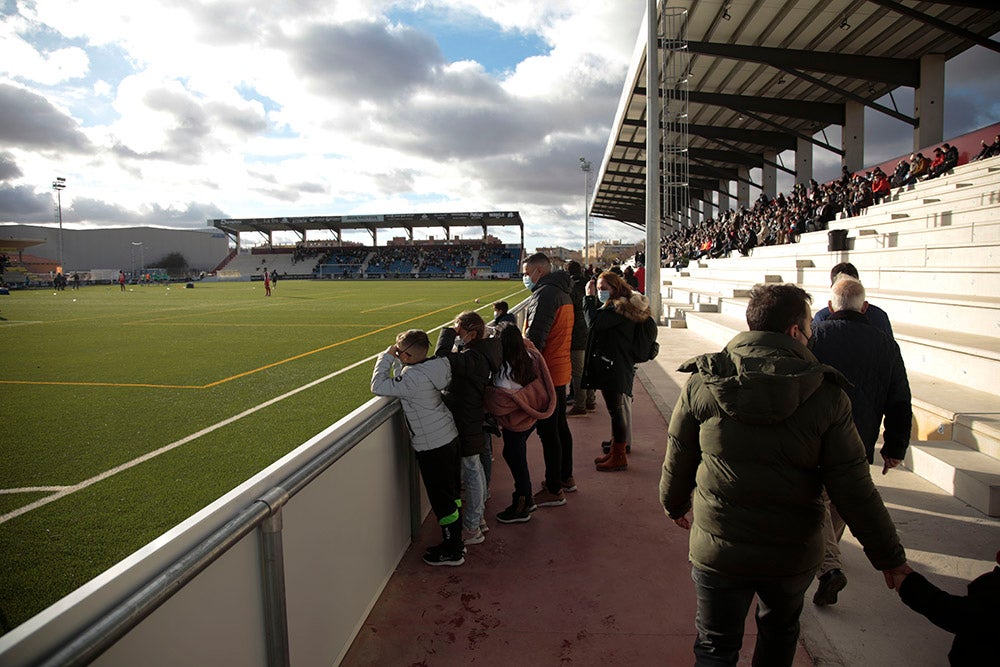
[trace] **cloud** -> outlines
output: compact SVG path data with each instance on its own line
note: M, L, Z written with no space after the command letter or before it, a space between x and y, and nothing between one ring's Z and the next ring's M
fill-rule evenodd
M430 81L435 73L445 62L438 46L428 35L407 27L392 27L381 23L357 21L339 25L310 25L299 38L286 43L297 71L306 77L312 89L333 97L344 97L360 101L387 101L407 94L415 87Z
M84 220L93 223L98 223L102 226L144 225L183 228L204 228L206 219L227 217L225 213L213 204L189 202L182 207L163 207L157 204L146 206L137 211L126 208L120 205L83 197L76 197L69 211L64 205L63 221Z
M30 223L35 222L53 222L53 197L47 193L35 193L32 187L23 185L13 186L6 184L0 184L0 220Z
M12 180L23 176L23 173L18 166L14 156L8 152L0 153L0 182Z
M0 116L0 143L10 147L17 147L26 149L67 151L75 153L83 153L93 148L74 120L58 109L42 95L7 83L0 83L0 108L3 112Z

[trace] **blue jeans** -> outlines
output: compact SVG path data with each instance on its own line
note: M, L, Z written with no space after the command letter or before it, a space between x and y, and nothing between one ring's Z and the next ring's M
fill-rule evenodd
M695 583L697 599L696 638L694 649L696 666L737 665L742 644L746 616L755 595L759 598L755 615L758 633L752 664L756 666L776 667L792 665L800 632L799 619L803 606L803 597L813 578L814 572L784 577L745 577L718 575L692 566L692 578Z
M479 453L474 455L461 457L462 509L463 528L469 531L477 530L483 517L487 487Z

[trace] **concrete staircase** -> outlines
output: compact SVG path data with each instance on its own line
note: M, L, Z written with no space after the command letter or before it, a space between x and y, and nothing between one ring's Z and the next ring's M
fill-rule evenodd
M829 228L848 230L848 250L829 252L826 232L805 233L798 244L755 248L751 256L701 260L678 272L663 268L664 325L687 328L721 346L746 327L745 316L748 290L756 283L794 282L813 294L816 310L826 305L831 266L845 260L857 266L870 300L888 313L907 368L913 398L914 434L905 463L910 469L988 516L1000 517L1000 158L959 166L948 176L896 190L889 201L870 208L865 215L834 221Z

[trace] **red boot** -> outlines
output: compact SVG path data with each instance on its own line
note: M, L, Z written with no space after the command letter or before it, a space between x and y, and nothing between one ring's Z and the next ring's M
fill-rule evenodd
M596 469L601 472L620 471L625 471L628 467L628 463L626 453L626 443L613 442L610 454L606 460L595 463Z

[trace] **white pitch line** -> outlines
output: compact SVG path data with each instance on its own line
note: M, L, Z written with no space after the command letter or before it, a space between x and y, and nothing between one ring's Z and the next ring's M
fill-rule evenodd
M0 489L0 495L7 494L27 493L38 492L58 492L68 487L63 486L40 486L38 487L26 487L6 489Z
M228 425L254 413L351 370L376 358L377 353L353 363L325 376L248 409L240 413L166 445L74 485L62 487L43 487L47 489L58 489L55 493L0 516L0 525L21 515L93 485L123 471L127 470ZM430 333L448 326L452 320L427 331ZM516 292L504 298L510 298L519 292ZM482 310L488 306L482 306L476 310Z
M248 409L240 413L166 445L74 485L63 487L58 492L0 516L0 524L95 484L118 473L129 469L235 422L256 412L335 377L375 358L378 355L372 355L318 379Z

